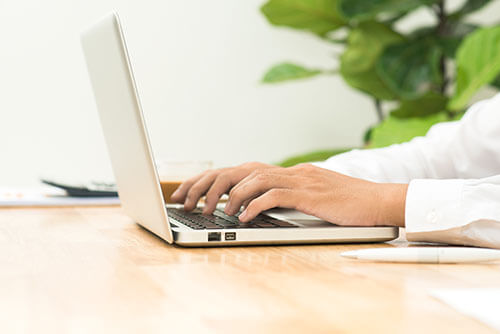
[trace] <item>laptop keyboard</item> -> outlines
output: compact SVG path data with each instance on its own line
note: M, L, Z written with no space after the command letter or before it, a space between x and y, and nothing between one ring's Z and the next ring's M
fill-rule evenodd
M201 209L196 209L190 212L187 212L181 209L170 208L167 210L168 216L191 228L198 230L207 229L230 229L253 228L297 228L297 226L282 220L275 219L264 215L259 215L251 221L247 223L243 223L238 220L239 213L234 216L227 215L221 210L216 209L212 215L203 215Z

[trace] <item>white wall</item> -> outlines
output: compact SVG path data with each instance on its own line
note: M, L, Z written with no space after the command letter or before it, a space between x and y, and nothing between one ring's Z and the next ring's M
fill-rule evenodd
M293 154L315 149L359 145L364 129L375 120L370 100L348 88L338 77L328 77L277 86L264 86L258 83L262 74L270 65L283 60L291 60L314 66L335 67L334 53L339 51L307 34L271 27L257 10L263 0L184 0L180 1L122 0L0 0L0 163L0 185L35 185L40 174L74 179L111 178L111 171L79 43L79 30L114 8L121 14L156 156L175 160L210 159L218 166L240 163L247 160L274 162ZM494 11L483 15L494 17Z

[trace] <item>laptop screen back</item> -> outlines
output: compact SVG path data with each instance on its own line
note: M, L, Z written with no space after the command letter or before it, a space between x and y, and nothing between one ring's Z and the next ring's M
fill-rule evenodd
M138 223L170 243L174 242L166 211L144 121L131 66L117 13L111 13L82 33L81 40L89 74L101 123L118 189L120 199L125 212Z

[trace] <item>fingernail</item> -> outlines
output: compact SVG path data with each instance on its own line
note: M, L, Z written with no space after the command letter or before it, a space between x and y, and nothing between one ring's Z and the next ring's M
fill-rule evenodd
M205 206L203 209L202 214L204 215L208 215L209 214L209 210L208 207Z
M226 214L229 212L230 205L230 201L228 201L225 206L224 211Z
M176 190L172 193L171 197L173 197L177 196L178 192L178 189Z
M247 210L244 210L239 216L240 221L241 221L245 219L247 214Z

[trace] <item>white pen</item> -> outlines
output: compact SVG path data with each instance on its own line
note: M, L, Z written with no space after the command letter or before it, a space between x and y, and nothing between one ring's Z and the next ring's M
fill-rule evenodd
M343 252L340 256L363 260L387 262L427 263L464 263L494 261L500 261L500 250L465 247L408 247L402 248L395 247L391 248L374 248Z

